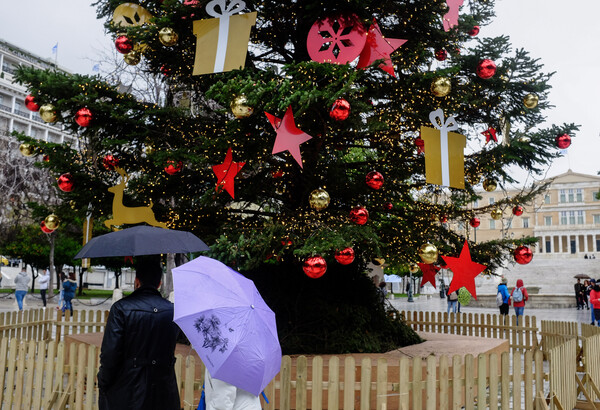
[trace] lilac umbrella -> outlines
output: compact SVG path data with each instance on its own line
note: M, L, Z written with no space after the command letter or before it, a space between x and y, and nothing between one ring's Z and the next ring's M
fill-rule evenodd
M174 294L174 320L184 332L213 377L224 381L258 396L280 370L282 356L276 328L275 314L265 303L252 281L217 260L201 256L173 270Z

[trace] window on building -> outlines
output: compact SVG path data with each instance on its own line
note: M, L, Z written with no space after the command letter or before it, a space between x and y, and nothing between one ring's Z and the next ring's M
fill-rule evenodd
M506 228L509 229L512 227L512 219L508 219L506 222Z
M593 215L593 223L596 224L600 224L600 214L597 214Z
M552 224L552 216L545 216L544 219L544 225L547 226L551 226Z
M495 229L495 223L496 221L492 219L490 219L489 224L489 228L491 229Z
M550 204L550 194L546 194L544 198L544 203L546 204Z
M489 204L491 205L495 204L495 199L494 197L490 197L489 200Z
M575 216L575 211L569 211L569 224L571 225L575 225L576 221Z
M567 225L568 223L568 215L566 211L562 211L561 213L560 211L560 224L563 225Z
M560 190L559 195L559 202L566 202L566 191L564 190Z
M580 211L582 210L578 211L577 212L577 224L582 225L585 223L584 218L584 211Z
M529 219L528 217L524 217L523 219L522 217L522 222L523 228L529 228Z
M576 189L576 201L579 202L583 202L583 190L581 189Z
M479 201L477 200L476 199L473 203L473 207L475 207L475 208L479 207Z
M568 202L574 202L574 191L573 189L569 189L568 192Z
M458 221L458 230L464 230L465 227L464 222L460 221L459 223Z

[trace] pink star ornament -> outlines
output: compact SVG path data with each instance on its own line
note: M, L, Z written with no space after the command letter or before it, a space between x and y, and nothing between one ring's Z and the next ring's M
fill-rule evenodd
M445 14L443 18L443 22L444 30L447 32L453 27L458 25L459 10L465 0L445 0L450 10Z
M368 31L366 43L362 52L361 52L357 68L366 68L374 62L383 58L384 62L379 67L386 72L396 78L390 55L398 48L404 44L407 40L403 39L393 39L383 37L382 33L376 21L374 20Z
M312 137L299 129L295 124L291 104L286 111L284 118L280 119L266 112L265 113L269 121L275 130L276 130L277 136L273 147L272 154L288 151L297 162L301 168L303 168L303 164L299 145L313 138Z

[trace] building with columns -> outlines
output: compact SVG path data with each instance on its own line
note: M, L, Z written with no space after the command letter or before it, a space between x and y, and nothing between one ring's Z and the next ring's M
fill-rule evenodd
M56 64L19 48L0 39L0 136L5 138L13 131L18 131L35 138L49 142L58 143L77 143L77 139L64 132L60 124L52 124L44 122L37 112L30 111L25 107L24 100L27 94L26 88L13 82L13 75L19 65L28 66L45 69L57 69Z
M522 204L524 211L521 216L514 216L511 209L505 209L501 220L495 220L488 216L478 216L482 223L475 229L467 225L470 238L476 240L486 240L497 239L508 236L516 238L524 236L533 236L538 238L538 246L532 249L539 257L560 259L569 258L600 257L600 201L596 196L600 190L600 176L581 174L568 170L567 172L549 179L550 184L546 192L529 204ZM481 192L482 199L475 203L473 207L491 205L505 196L515 195L516 191L503 191L498 190L491 192Z

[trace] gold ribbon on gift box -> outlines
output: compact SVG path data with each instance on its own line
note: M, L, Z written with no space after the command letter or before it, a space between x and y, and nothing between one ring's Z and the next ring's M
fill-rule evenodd
M426 182L433 184L457 188L464 189L464 149L466 146L466 136L457 133L449 132L459 129L455 119L451 116L445 122L442 108L429 113L429 119L435 128L421 126L421 137L424 141L425 155Z
M245 9L245 2L240 0L233 0L228 4L227 0L212 0L206 6L206 11L213 19L198 20L193 22L193 32L197 39L193 75L199 75L229 71L244 68L251 28L255 25L257 16L256 12L235 15Z

